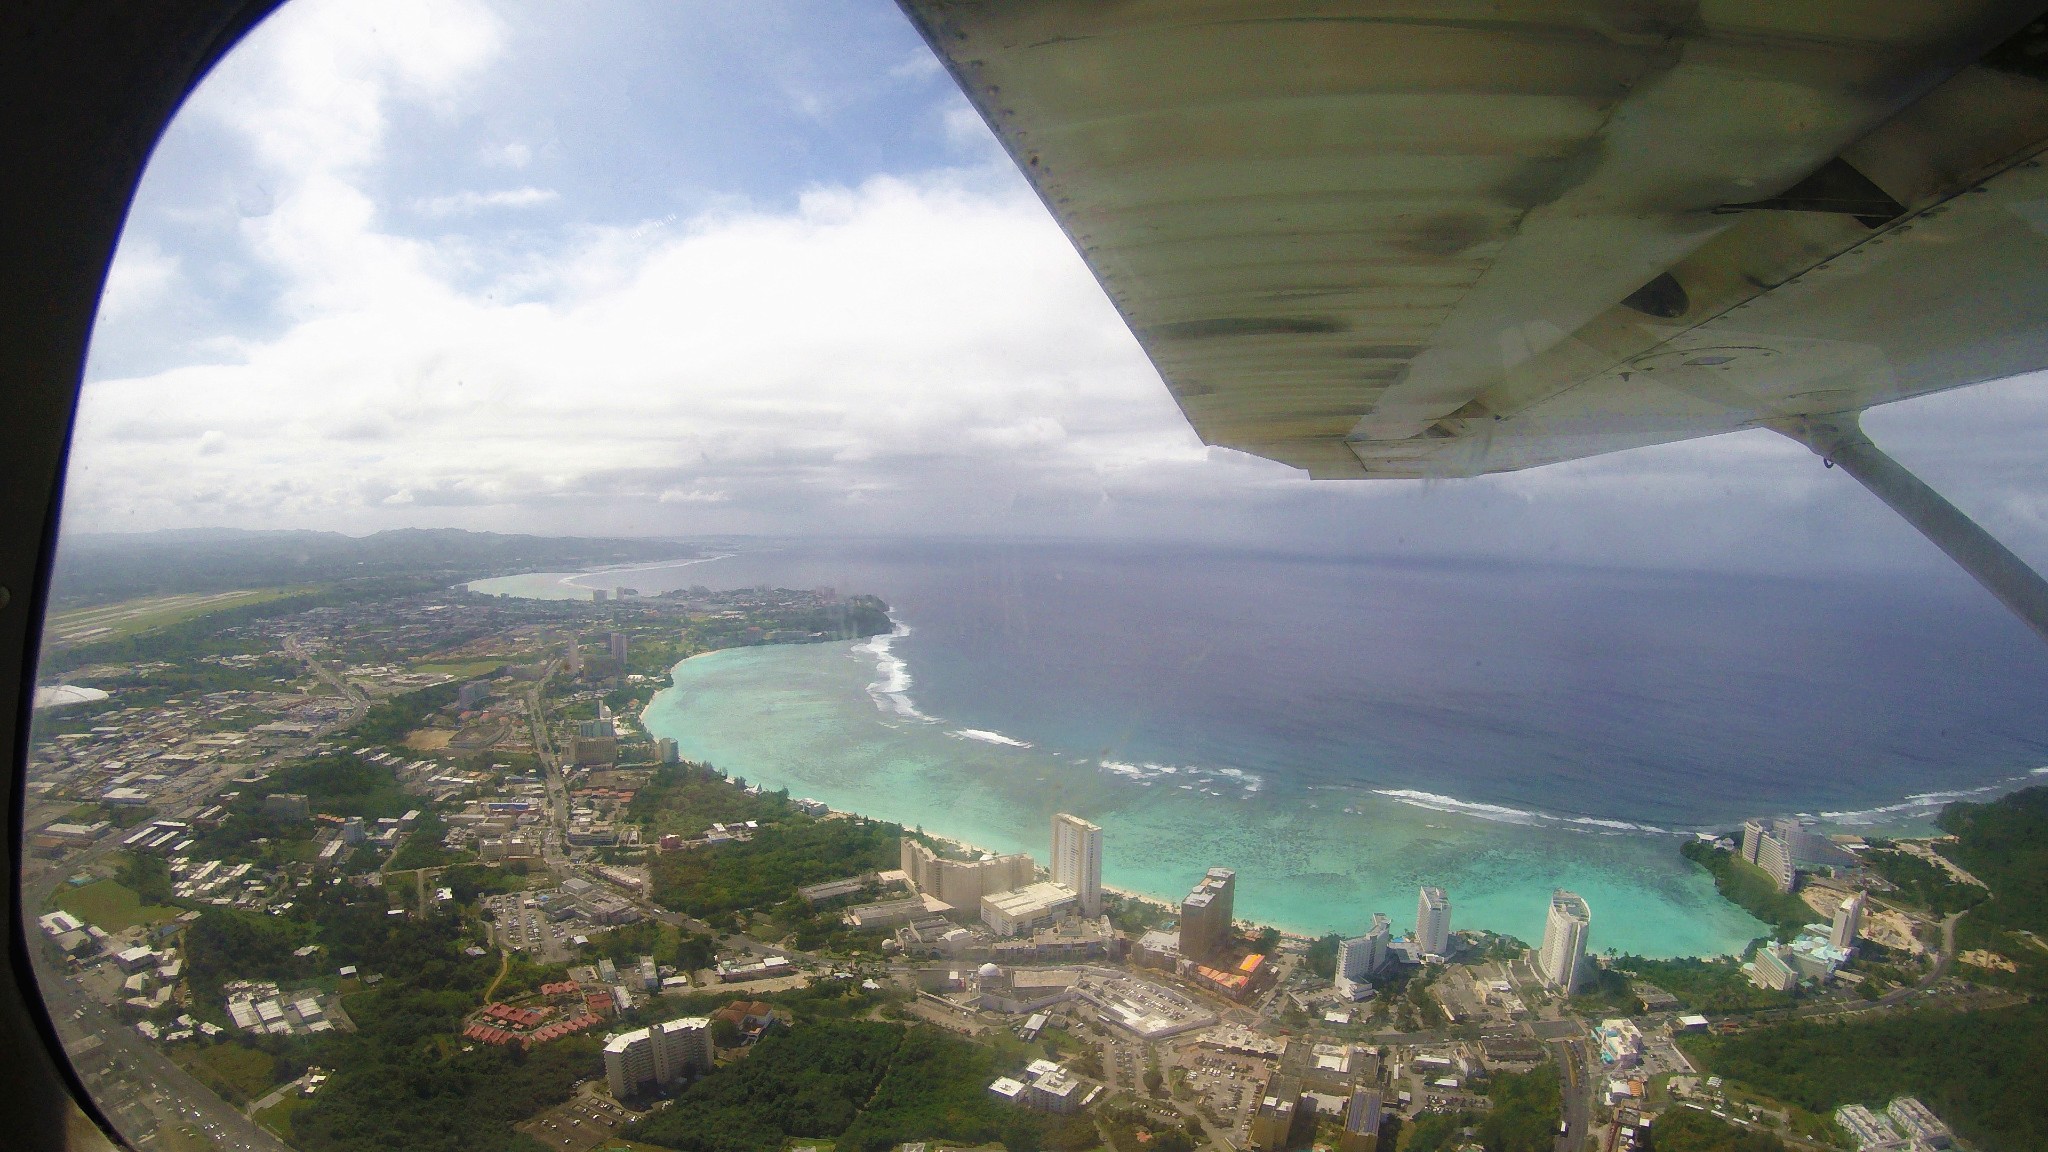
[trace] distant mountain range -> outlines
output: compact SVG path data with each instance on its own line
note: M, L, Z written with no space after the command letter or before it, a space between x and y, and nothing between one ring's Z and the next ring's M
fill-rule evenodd
M53 601L64 605L156 594L189 593L322 582L370 576L432 576L461 581L533 570L568 569L705 556L702 543L669 540L549 537L438 529L391 530L360 537L331 532L204 529L132 534L93 534L63 539L53 575Z

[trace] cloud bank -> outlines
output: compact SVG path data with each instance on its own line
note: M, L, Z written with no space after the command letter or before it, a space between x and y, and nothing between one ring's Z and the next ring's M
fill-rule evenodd
M537 172L547 141L492 137L443 156L408 148L405 125L468 123L485 90L545 52L488 5L452 0L378 5L295 0L240 47L186 109L227 159L227 177L183 187L180 212L139 209L111 276L78 434L66 513L68 531L215 525L368 529L408 525L602 533L797 532L1143 535L1319 549L1536 556L1577 561L1784 569L1939 565L1929 546L1805 450L1766 434L1743 434L1475 481L1311 484L1284 467L1200 444L1070 245L950 89L929 99L927 134L955 162L897 169L880 157L864 179L804 182L779 204L739 196L685 213L603 219ZM2024 552L2048 559L2047 407L2038 382L2022 379L1873 412L1871 432ZM888 82L944 84L924 56L893 49ZM793 117L815 119L838 98L777 79ZM150 350L148 371L107 371L100 345ZM202 217L218 228L203 252L178 239ZM175 134L159 164L195 166ZM637 157L617 155L619 181L635 177Z

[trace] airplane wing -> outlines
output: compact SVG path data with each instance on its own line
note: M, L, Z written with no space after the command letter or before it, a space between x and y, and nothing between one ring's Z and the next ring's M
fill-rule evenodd
M1950 0L1877 0L1828 4L1745 2L1189 0L901 0L1076 245L1203 439L1333 477L1461 476L1512 470L1623 449L1838 413L2048 366L2048 96L2048 31L2032 6Z

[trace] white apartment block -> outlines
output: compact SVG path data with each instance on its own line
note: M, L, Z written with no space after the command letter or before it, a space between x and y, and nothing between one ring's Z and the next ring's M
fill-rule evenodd
M615 1100L630 1097L648 1085L667 1087L693 1071L708 1071L713 1063L711 1022L705 1017L685 1017L614 1036L604 1046L604 1061L608 1086Z

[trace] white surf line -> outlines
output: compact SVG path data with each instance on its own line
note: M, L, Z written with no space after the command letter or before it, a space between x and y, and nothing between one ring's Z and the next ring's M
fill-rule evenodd
M728 553L716 556L688 559L680 559L642 564L605 568L572 574L558 581L558 585L588 590L597 590L591 586L579 583L582 579L657 569L685 567L730 558L739 553Z

